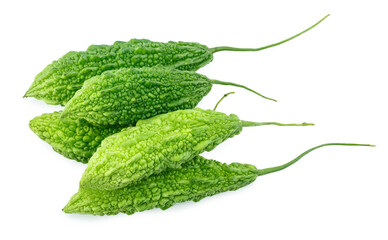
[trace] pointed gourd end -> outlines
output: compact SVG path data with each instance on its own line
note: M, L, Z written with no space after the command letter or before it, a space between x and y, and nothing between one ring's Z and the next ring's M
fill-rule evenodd
M23 96L23 98L32 97L31 93L30 95L30 90L29 88Z
M78 213L79 211L79 207L77 203L78 202L72 199L63 207L62 211L65 213L69 214L74 213Z
M72 210L68 207L68 203L63 209L62 207L62 211L65 213L73 213L73 211L70 211Z
M25 93L23 97L23 98L30 97L34 97L35 93L34 95L34 91L36 90L36 87L31 85Z
M77 193L74 194L68 202L63 208L62 211L66 213L79 213L82 206L83 205L84 197L82 193L82 192L81 188Z

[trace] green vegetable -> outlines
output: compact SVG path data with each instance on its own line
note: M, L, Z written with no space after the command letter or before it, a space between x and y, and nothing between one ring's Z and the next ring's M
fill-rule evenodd
M26 93L24 97L32 97L43 100L49 104L59 104L64 105L70 100L77 90L81 88L84 81L94 76L99 75L105 71L114 69L134 67L150 67L158 65L169 66L183 70L197 70L213 60L213 53L221 51L258 51L275 46L279 45L296 37L313 28L327 17L328 15L309 28L294 36L280 42L259 48L244 48L222 47L208 48L207 46L191 42L167 42L169 43L155 42L144 39L133 39L128 42L116 42L112 45L92 45L85 51L76 52L72 51L52 63L36 76L34 81Z
M66 157L83 163L87 163L89 159L93 154L104 138L118 132L123 128L116 126L107 127L99 126L94 126L83 120L75 121L61 121L60 118L62 112L46 113L31 120L29 124L31 130L43 140L50 144L55 151Z
M199 156L184 164L178 169L170 169L156 175L151 176L127 187L111 191L80 188L78 192L70 200L63 210L66 213L74 213L100 215L112 215L120 213L130 214L154 208L160 208L164 210L179 202L192 201L196 202L208 196L211 196L223 192L236 190L253 182L259 176L282 170L293 164L310 152L318 148L331 145L358 146L373 146L364 144L328 143L310 149L306 151L293 160L283 165L276 167L258 170L254 165L237 163L227 164L218 162L214 160L208 160Z
M84 119L93 124L102 125L134 125L139 120L155 116L159 114L165 113L181 109L190 109L195 107L203 97L207 95L211 89L213 83L215 84L232 85L245 88L261 96L260 94L242 85L214 80L210 80L205 76L194 72L177 70L172 68L159 67L147 68L136 68L122 69L104 72L102 75L94 77L86 81L83 86L66 105L62 117L75 120L80 119Z
M124 130L105 139L90 160L88 165L80 181L80 185L87 188L110 190L124 187L151 175L159 173L163 171L167 168L179 168L181 164L190 160L199 154L205 151L210 151L225 140L234 136L240 133L243 127L267 125L294 126L302 126L313 125L308 123L298 124L283 124L271 122L258 123L254 122L242 121L234 114L228 115L210 110L204 110L198 109L180 110L160 115L154 117L149 119L139 121L136 126Z

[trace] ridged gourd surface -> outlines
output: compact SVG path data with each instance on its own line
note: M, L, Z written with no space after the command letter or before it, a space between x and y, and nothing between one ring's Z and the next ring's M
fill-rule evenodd
M115 133L119 132L122 128L117 126L115 127L108 127L94 126L82 120L80 121L61 121L60 117L62 112L46 113L31 120L29 124L30 128L37 136L51 145L54 150L66 157L86 164L92 155L93 155L97 148L101 143L103 139Z
M63 209L67 213L74 213L100 215L112 215L120 213L131 214L138 212L155 208L167 209L176 203L188 201L198 201L208 196L211 196L223 192L236 190L249 184L254 181L258 175L258 171L254 165L237 163L227 164L212 160L206 159L200 156L196 156L195 158L181 166L181 168L167 170L159 174L151 176L127 187L111 191L80 188Z
M212 84L206 76L193 72L176 70L176 69L161 67L150 68L134 68L122 69L104 72L102 75L94 77L86 81L83 86L67 104L64 110L63 117L76 120L79 119L84 119L93 124L102 125L135 125L138 120L149 118L160 114L182 109L189 109L193 108L200 102L202 98L208 94L212 87Z
M202 152L211 150L224 141L229 138L240 133L242 129L242 123L236 115L228 115L210 110L197 109L181 110L157 116L143 121L139 121L136 127L132 127L106 138L91 159L80 181L81 186L88 188L110 190L124 187L151 175L159 173L168 168L177 168L183 163L190 160Z
M76 52L72 51L55 61L54 61L35 77L34 81L25 95L25 96L32 97L43 100L49 104L59 104L64 105L72 98L76 91L82 87L83 82L92 77L98 75L108 70L133 67L150 67L158 65L175 67L182 70L196 70L212 61L213 57L209 49L205 46L197 43L185 42L167 42L169 43L155 42L144 39L133 39L128 42L116 42L112 45L92 45L85 51Z

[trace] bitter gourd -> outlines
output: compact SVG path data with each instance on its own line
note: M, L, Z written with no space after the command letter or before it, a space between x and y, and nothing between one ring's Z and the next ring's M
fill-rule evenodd
M159 174L151 176L127 187L110 191L106 190L86 189L80 187L79 191L72 197L63 210L66 213L92 214L95 215L114 215L120 213L130 214L154 208L160 208L164 210L180 202L191 201L195 202L209 196L228 191L233 191L252 183L259 176L282 170L293 164L310 152L321 147L332 145L359 146L374 146L363 144L327 143L310 149L306 151L293 160L283 165L276 167L258 170L254 165L235 163L227 164L212 160L208 160L200 156L198 156L184 164L179 169L169 169Z
M313 125L308 123L298 124L283 124L271 122L259 123L255 122L241 121L235 114L227 115L223 113L210 110L197 109L180 110L160 115L144 120L139 121L135 127L128 128L105 139L90 160L88 165L80 181L80 185L86 188L93 188L97 189L110 190L124 187L151 175L159 173L168 168L179 168L181 164L190 160L197 155L205 151L210 151L225 140L234 136L241 132L243 127L267 125L296 126L300 126Z
M209 48L202 44L190 42L169 42L165 43L152 41L144 39L133 39L128 42L117 41L112 45L92 45L85 51L76 52L72 51L55 61L54 61L35 77L34 81L26 93L24 97L32 97L43 100L49 104L59 104L64 105L70 100L77 90L81 88L84 81L105 71L114 69L134 67L150 67L158 65L169 66L183 70L196 70L207 64L213 60L213 53L221 51L258 51L282 44L300 35L314 27L326 18L327 16L314 25L300 33L280 42L259 48L244 48L222 47Z
M94 126L84 120L74 121L61 121L60 118L62 111L58 111L60 112L46 113L31 120L29 124L31 130L43 140L50 144L55 151L70 159L73 159L86 164L97 148L103 139L111 135L120 131L123 127L115 126Z
M117 70L107 71L86 81L83 86L66 105L62 117L75 120L80 119L84 119L93 124L102 125L133 125L139 120L148 118L160 114L182 109L190 109L195 107L203 97L207 95L211 89L213 84L233 85L247 89L261 96L260 94L244 86L237 84L208 79L206 76L193 72L187 71L181 71L177 69L162 67L144 68L125 68Z

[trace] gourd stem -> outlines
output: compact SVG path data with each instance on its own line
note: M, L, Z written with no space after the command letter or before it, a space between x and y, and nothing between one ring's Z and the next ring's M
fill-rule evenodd
M265 125L269 125L286 126L312 126L315 124L311 123L305 123L305 122L298 124L293 123L289 124L280 123L276 122L259 122L243 121L242 119L242 126L245 127L261 126Z
M211 52L213 53L221 51L258 51L262 50L276 46L280 45L293 39L297 37L310 30L316 26L329 16L331 15L329 14L327 15L316 23L310 27L299 33L289 38L279 42L262 47L258 48L238 48L225 46L215 47L210 49Z
M221 101L229 95L232 94L236 93L234 92L231 92L224 94L222 98L218 101L213 110L214 111L215 111Z
M365 144L344 143L343 143L326 143L328 144L323 144L312 148L304 152L294 159L287 163L276 167L267 168L258 170L258 176L266 175L267 174L282 170L292 165L309 153L319 148L327 146L339 145L340 146L364 146L375 147L375 145Z
M238 84L230 82L226 82L212 79L210 79L210 81L212 84L227 85L243 88L256 94L266 99L277 102L276 100L265 96L243 85Z

